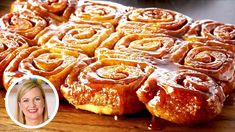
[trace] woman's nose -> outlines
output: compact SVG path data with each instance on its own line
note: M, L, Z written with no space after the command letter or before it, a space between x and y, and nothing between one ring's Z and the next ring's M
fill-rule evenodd
M31 100L29 104L31 108L32 107L35 107L36 105L34 100Z

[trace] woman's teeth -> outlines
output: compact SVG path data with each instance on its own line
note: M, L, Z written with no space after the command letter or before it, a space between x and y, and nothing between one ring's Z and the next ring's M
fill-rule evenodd
M29 109L28 112L31 113L36 113L37 111L37 109Z

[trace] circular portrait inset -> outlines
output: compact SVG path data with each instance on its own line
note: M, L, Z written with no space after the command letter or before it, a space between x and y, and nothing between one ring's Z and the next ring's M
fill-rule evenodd
M19 79L11 85L7 92L5 100L6 109L8 114L13 121L17 124L25 128L39 128L44 126L50 122L55 116L57 112L59 105L59 99L58 94L55 88L52 83L48 80L40 76L33 75L29 75Z

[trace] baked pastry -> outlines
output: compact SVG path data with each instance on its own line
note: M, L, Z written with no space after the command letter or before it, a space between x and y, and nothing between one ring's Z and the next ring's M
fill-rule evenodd
M117 3L104 1L96 1L87 0L79 2L78 6L79 6L71 17L71 20L83 20L88 21L105 22L103 23L107 22L112 24L116 26L118 23L123 14L132 9L133 8L127 7L125 6Z
M21 63L22 59L24 59L30 55L30 53L31 53L36 50L40 48L36 46L31 47L27 48L26 48L19 52L15 58L14 58L6 68L6 69L3 74L3 78L4 86L6 90L10 87L11 84L13 84L14 78L19 78L23 76L24 74L23 72L19 72L18 69L20 65L20 61Z
M235 34L234 36L235 29L235 25L230 24L226 24L219 22L211 20L197 20L191 25L189 31L182 37L186 40L193 41L205 42L213 40L228 44L235 45L235 38L234 40Z
M52 29L50 34L50 38L48 38L48 34L42 35L39 39L38 44L48 47L54 47L64 49L66 49L83 53L93 57L94 51L100 44L103 41L114 31L114 29L112 25L108 23L89 22L81 21L76 21L74 22L69 22L61 25L55 29Z
M13 59L4 72L4 87L7 89L12 84L14 80L28 74L38 75L47 78L53 84L58 91L59 94L60 85L63 84L65 79L72 69L76 62L88 57L86 55L75 52L58 49L43 48L35 46L33 47L27 48L23 50Z
M234 85L234 73L235 69L234 66L235 62L234 53L222 47L213 45L215 46L204 45L203 43L189 42L185 42L180 48L171 54L170 60L177 63L181 65L185 68L188 68L202 72L214 78L219 81L227 82L232 87L227 87L223 90L226 94L230 93L234 88L233 83Z
M2 30L0 30L0 86L3 86L3 72L7 66L11 61L13 59L14 59L17 54L23 49L28 47L28 43L19 35Z
M155 33L163 33L168 35L180 37L186 33L192 21L191 18L177 12L169 10L158 8L138 8L124 15L122 19L121 19L117 28L118 31L123 31L127 34L136 33L146 33L150 34Z
M98 61L87 66L83 64L78 64L82 66L76 66L67 79L68 84L61 86L61 91L64 97L74 106L79 109L85 110L100 114L113 115L119 115L136 113L141 111L144 109L144 105L139 101L136 95L136 91L153 71L152 67L145 65L141 65L137 63L129 61L118 60L113 59ZM84 68L81 73L81 68Z
M168 54L174 50L179 46L181 41L178 39L162 34L134 34L124 35L124 33L116 32L113 34L101 44L100 48L104 47L106 48L118 50L126 50L126 51L130 50L133 52L142 52L140 53L146 56L151 56L159 59L163 57Z
M156 57L151 56L147 56L146 54L136 51L135 51L131 49L126 49L114 50L110 50L106 48L100 48L96 50L95 55L96 58L101 61L102 60L109 60L109 59L130 61L141 64L144 64L144 66L147 62L147 64L152 66L153 67L166 63L167 63L167 61L155 58Z
M34 12L38 15L49 21L47 22L52 21L49 23L53 23L56 21L61 22L65 22L69 20L71 14L75 11L77 4L77 0L59 0L54 1L48 0L18 0L14 2L11 7L11 11L13 12L21 10L30 10Z
M117 3L104 1L78 0L16 0L12 5L11 12L4 15L0 20L0 86L3 78L3 84L6 90L17 79L23 76L32 74L42 76L50 80L55 86L61 98L63 96L73 105L79 109L90 111L96 113L110 115L119 115L136 113L147 108L154 115L172 122L180 124L192 124L199 123L210 120L220 113L226 96L232 92L235 88L235 62L234 55L235 51L234 40L234 25L221 23L211 20L198 20L193 23L191 18L180 13L174 11L158 8L140 8L128 7Z
M35 44L35 38L38 33L46 27L48 26L48 24L46 20L38 16L34 13L27 10L23 11L20 11L8 13L1 17L0 21L0 25L1 29L2 29L15 33L19 34L23 36L28 40L31 45Z
M140 100L144 103L151 114L169 121L179 124L192 124L201 123L209 120L220 114L222 109L225 96L221 87L211 78L205 74L196 71L185 69L166 69L158 68L150 75L148 79L140 89L138 89L137 94Z

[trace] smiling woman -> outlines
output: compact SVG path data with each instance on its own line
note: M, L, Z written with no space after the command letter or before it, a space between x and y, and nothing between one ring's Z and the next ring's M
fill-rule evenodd
M49 81L44 78L39 76L32 75L30 76L25 76L15 81L15 83L11 85L6 95L6 102L5 102L7 112L11 119L17 124L23 127L28 128L38 128L42 127L46 125L53 119L57 112L59 104L59 100L58 95L55 88L54 87ZM53 104L54 105L49 105L49 104Z
M16 119L21 123L28 125L38 125L47 120L48 118L48 110L45 95L45 93L41 85L36 82L32 80L27 80L23 82L20 89L18 89L17 98L17 105Z

